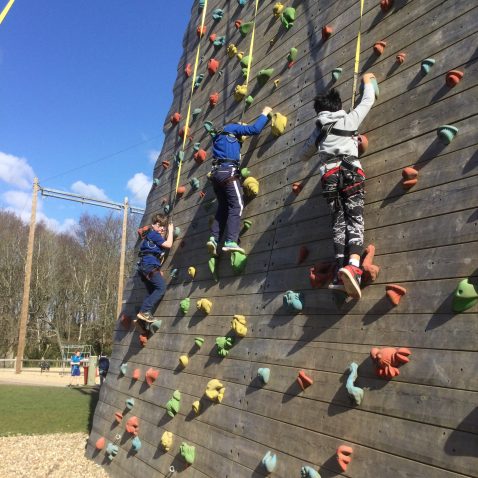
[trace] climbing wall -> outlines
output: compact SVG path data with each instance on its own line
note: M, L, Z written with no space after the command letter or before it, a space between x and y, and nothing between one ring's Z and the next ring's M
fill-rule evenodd
M128 319L135 316L144 295L144 284L135 276L128 281L124 311L117 325L109 375L101 392L86 453L116 477L165 476L241 478L267 476L264 460L277 477L366 477L384 476L432 478L478 477L478 324L476 303L478 197L477 112L478 6L467 0L365 0L361 25L360 72L373 71L381 93L359 132L368 138L368 148L361 158L366 174L366 243L376 247L373 263L381 268L378 277L364 286L362 300L345 300L341 293L310 285L309 269L316 264L319 272L333 256L329 215L321 194L316 155L308 163L298 162L298 152L314 126L313 97L333 86L340 91L346 110L350 107L357 36L360 22L360 1L311 0L286 2L284 8L296 8L295 22L289 30L273 12L274 2L260 1L256 17L254 1L209 0L205 16L206 33L200 42L198 73L205 76L192 95L191 111L199 109L192 118L179 181L186 193L173 204L178 167L174 160L183 145L178 133L184 126L194 77L185 75L186 64L194 69L202 11L197 1L191 7L191 19L183 40L184 52L178 64L173 103L164 124L165 142L154 170L156 180L149 194L144 224L165 205L174 205L174 225L181 229L163 269L169 288L155 315L163 322L155 333L143 336ZM255 36L248 92L254 99L245 111L244 120L252 123L266 105L288 118L284 134L274 137L269 124L260 136L245 141L242 162L260 182L259 196L247 202L242 218L252 221L240 240L249 257L246 269L236 276L227 255L220 257L217 283L208 269L209 220L215 209L214 194L206 176L211 166L211 138L202 125L209 120L218 129L226 122L240 120L245 102L234 100L234 87L245 83L241 65L230 44L248 56L253 28L243 36L234 23L255 21ZM381 378L370 355L371 348L398 347L404 350L382 352L392 364ZM301 294L303 311L291 310L282 301L288 289ZM218 379L222 402L210 401L204 393L211 379ZM345 389L351 363L358 364L355 388L349 383L356 400ZM247 333L240 326L230 330L235 314L245 316ZM256 82L260 70L275 69L262 87ZM213 303L209 315L195 307L203 297ZM194 161L195 146L208 154L204 163ZM167 452L160 442L166 431L173 435ZM222 339L223 354L215 344L218 337L233 338L232 348ZM212 76L206 68L211 57L220 63ZM190 309L183 314L179 302L189 297ZM294 64L287 58L292 47L298 49ZM178 125L169 121L174 112L182 115ZM209 96L219 93L217 104L210 107ZM193 177L200 181L198 191L188 184ZM214 21L213 11L220 8L225 15ZM460 283L461 302L453 298ZM195 267L194 279L188 273L188 267ZM185 368L178 360L187 355ZM191 406L199 400L198 414ZM304 391L297 382L300 372ZM336 455L341 444L348 448Z

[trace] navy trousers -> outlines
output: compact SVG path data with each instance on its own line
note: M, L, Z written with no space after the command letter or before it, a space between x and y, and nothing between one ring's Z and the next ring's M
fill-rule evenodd
M241 216L243 209L243 195L242 186L239 180L237 168L232 166L228 167L220 167L213 172L212 179L213 188L217 197L218 205L214 221L211 228L212 234L218 242L224 237L224 241L232 241L237 243L239 237Z
M140 312L148 312L152 313L152 311L162 298L166 290L166 284L157 265L148 265L140 264L139 271L146 285L148 292L148 294L143 301Z

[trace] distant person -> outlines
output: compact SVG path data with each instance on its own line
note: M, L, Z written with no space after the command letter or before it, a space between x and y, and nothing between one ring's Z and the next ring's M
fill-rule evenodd
M48 372L50 368L50 365L49 361L44 359L44 357L42 357L39 365L41 370L41 373L45 372L44 371Z
M78 349L73 356L72 356L70 361L71 369L71 373L70 382L69 386L79 386L80 384L79 382L81 373L80 371L80 367L82 360L82 358Z
M109 360L106 355L101 355L99 359L98 366L99 370L100 382L100 386L102 385L107 375L109 368L109 364L110 364Z

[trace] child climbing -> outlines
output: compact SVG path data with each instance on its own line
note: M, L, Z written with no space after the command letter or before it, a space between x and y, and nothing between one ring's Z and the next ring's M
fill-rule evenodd
M323 193L332 214L332 225L336 267L335 277L328 288L345 291L349 296L359 299L361 295L360 285L362 272L360 261L364 240L364 222L363 218L364 202L364 187L365 175L358 157L358 136L357 129L373 105L375 97L373 82L375 76L371 73L366 73L362 79L364 86L362 98L360 104L348 114L342 108L342 102L339 94L334 88L325 94L318 95L314 101L314 107L317 114L316 127L305 143L301 153L301 159L309 160L317 150L319 152L320 170ZM347 254L349 263L345 266Z
M148 323L153 323L152 309L159 303L165 292L166 285L161 273L161 266L165 251L164 250L172 247L174 227L172 223L168 224L168 220L166 216L162 214L155 214L152 218L152 224L137 230L142 240L139 251L140 260L138 264L138 268L139 272L146 284L149 294L144 300L137 317L141 321Z
M240 219L243 209L243 200L242 187L239 180L239 167L241 159L240 152L244 136L259 135L268 121L268 116L272 111L271 107L265 107L257 120L251 125L246 125L235 123L225 125L223 129L215 132L213 143L213 168L211 172L211 179L218 203L216 214L211 229L212 235L207 243L208 250L212 256L217 256L217 248L220 241L225 236L223 251L237 251L244 254L244 250L237 244L240 228Z

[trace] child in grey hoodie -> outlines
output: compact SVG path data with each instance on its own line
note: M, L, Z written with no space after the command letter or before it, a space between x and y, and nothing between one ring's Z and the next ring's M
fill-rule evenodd
M364 200L364 186L365 176L358 158L358 136L357 129L373 105L375 97L373 82L375 78L371 72L363 76L364 89L360 104L348 114L344 111L339 93L334 89L315 98L314 107L318 115L314 131L306 141L301 152L301 159L308 160L318 151L320 164L319 168L324 196L332 214L332 224L335 255L337 266L337 273L329 288L333 289L344 290L352 297L359 299L361 295L360 282L362 273L360 262L364 241L364 222L363 218ZM346 254L349 258L346 266Z

